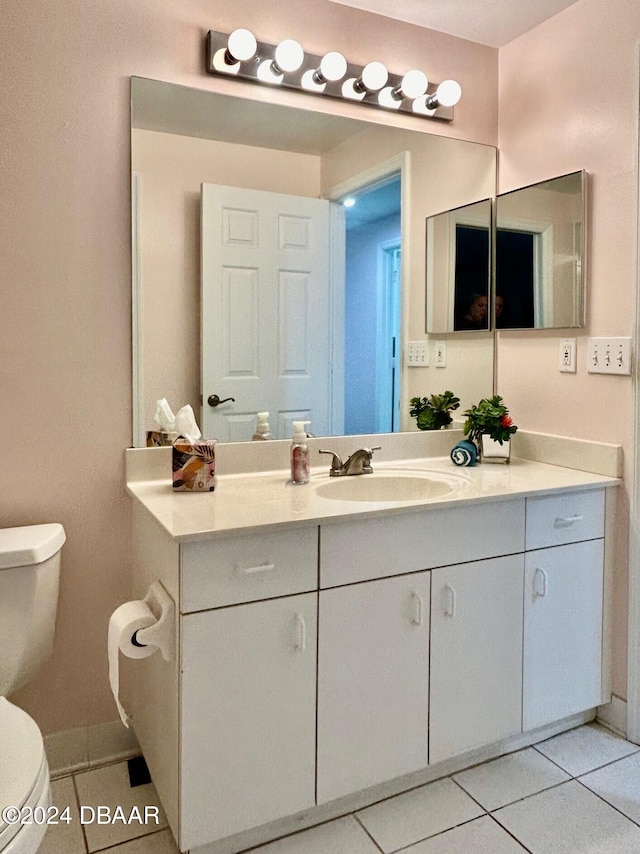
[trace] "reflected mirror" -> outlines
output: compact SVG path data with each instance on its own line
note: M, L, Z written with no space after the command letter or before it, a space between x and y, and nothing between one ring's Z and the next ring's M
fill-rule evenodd
M491 232L492 199L486 199L473 204L467 205L427 218L426 227L427 333L447 333L457 331L486 331L490 329Z
M419 128L389 127L384 113L367 121L223 95L146 79L132 78L132 174L134 385L134 446L145 445L146 431L152 429L157 400L166 397L174 410L190 402L206 435L223 441L250 439L255 432L257 411L268 411L273 438L289 438L292 420L311 420L315 436L416 429L409 415L409 398L453 388L464 406L492 391L493 341L490 335L449 343L446 368L409 367L404 356L409 341L424 340L425 305L424 222L436 212L467 205L495 195L495 148L432 134ZM313 264L302 256L302 247L312 244L316 255ZM267 233L267 256L251 244ZM349 194L358 200L351 214L341 204ZM272 213L257 217L266 196ZM215 395L226 402L211 408L206 401ZM269 232L268 217L286 227ZM316 401L299 391L312 388Z
M538 329L583 327L584 323L585 300L584 263L585 203L586 172L577 172L499 195L496 204L496 262L495 301L496 329Z

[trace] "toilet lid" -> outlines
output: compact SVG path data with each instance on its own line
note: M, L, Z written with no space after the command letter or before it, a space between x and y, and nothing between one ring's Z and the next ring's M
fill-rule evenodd
M21 807L29 797L38 779L44 756L44 747L41 733L35 722L23 711L11 703L4 697L0 697L0 770L0 811L7 806ZM4 828L4 824L0 819L0 833Z
M42 563L57 552L65 542L65 532L63 526L57 522L37 525L0 529L0 570L3 569Z

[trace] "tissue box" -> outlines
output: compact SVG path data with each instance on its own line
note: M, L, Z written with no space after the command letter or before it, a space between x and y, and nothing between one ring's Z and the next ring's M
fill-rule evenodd
M215 487L215 451L216 439L203 439L193 444L180 439L173 444L172 457L173 483L174 490L199 492L204 491L213 491Z

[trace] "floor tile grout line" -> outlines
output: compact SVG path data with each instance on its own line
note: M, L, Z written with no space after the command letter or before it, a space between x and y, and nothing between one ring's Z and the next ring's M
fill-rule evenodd
M533 745L534 749L551 762L566 773L570 775L571 779L577 779L577 778L600 770L623 760L640 752L640 748L637 749L611 760L606 761L601 765L596 766L587 770L581 771L576 774L559 764L559 762L551 758L538 749L537 745Z
M493 816L498 812L514 805L533 798L545 792L547 792L560 787L575 780L575 778L569 777L569 778L550 785L543 788L536 792L531 793L515 800L505 804L492 810L488 810L489 815Z
M142 837L135 837L132 839L121 841L107 847L97 849L90 854L104 854L104 852L115 851L120 847L129 844L142 838L148 838L151 836L158 835L166 831L169 832L176 848L176 850L179 854L179 850L169 828L167 827L151 831Z
M80 825L86 854L89 854L89 846L84 824L83 824L81 820L80 803L80 798L74 773L71 776L72 785L76 802L76 807L78 811L78 815L80 820Z
M484 817L491 817L486 813L463 821L428 836L415 840L400 848L392 850L389 854L400 854L409 850L411 847L429 840L435 839L451 831L469 824Z
M364 825L355 812L351 813L351 814L358 824L369 838L370 838L372 842L381 854L385 854L384 850L378 843L369 831Z
M487 808L477 800L477 798L470 793L455 779L453 775L448 778L470 799L482 810L484 814L488 814Z
M529 854L533 854L529 848L511 831L503 825L496 819L492 813L488 813L488 817L502 830L505 832L512 838Z
M578 778L574 778L574 781L580 785L589 792L594 795L636 826L640 827L640 822L633 819L597 792L591 789Z

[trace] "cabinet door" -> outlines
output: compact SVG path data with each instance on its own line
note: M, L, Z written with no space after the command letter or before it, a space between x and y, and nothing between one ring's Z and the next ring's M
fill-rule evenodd
M430 724L429 760L432 764L519 732L521 726L523 555L514 555L434 570L432 576Z
M523 727L528 730L597 706L601 701L603 562L603 540L599 539L529 552L526 557L525 574Z
M181 850L194 847L314 806L315 782L316 643L317 593L306 594L188 615L182 620L181 759Z
M318 702L318 803L322 803L427 766L428 665L429 659L429 572L356 584L321 592L319 616Z

